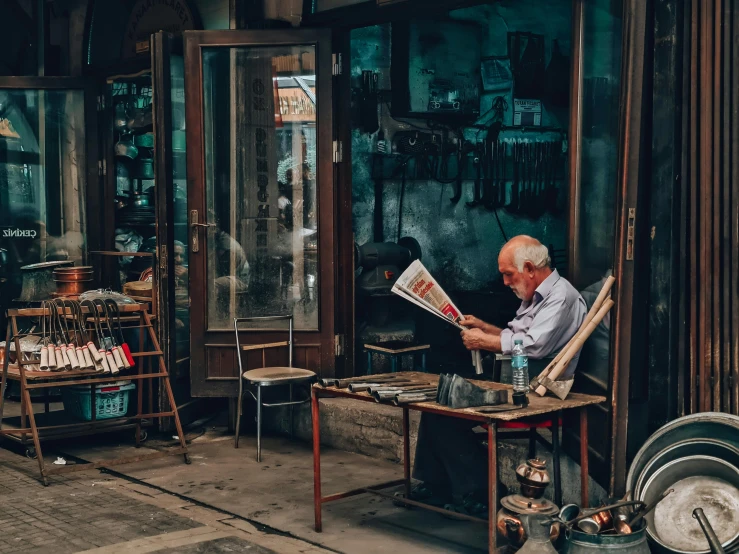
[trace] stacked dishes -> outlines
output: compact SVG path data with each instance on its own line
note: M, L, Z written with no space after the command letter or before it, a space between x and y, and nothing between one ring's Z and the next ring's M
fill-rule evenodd
M694 509L702 508L726 552L739 552L739 417L720 413L701 413L680 418L667 424L651 436L636 455L627 478L627 489L631 490L634 498L648 504L671 488L675 490L646 517L648 539L663 551L680 554L710 553L709 544L698 522L692 515Z

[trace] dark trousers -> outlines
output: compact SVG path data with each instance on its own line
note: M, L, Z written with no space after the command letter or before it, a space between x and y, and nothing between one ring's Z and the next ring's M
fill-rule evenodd
M487 498L488 482L488 468L487 453L481 442L481 437L471 430L480 424L456 418L428 413L423 413L420 422L414 466L413 477L430 486L436 493L448 495L456 502L470 495L483 499Z

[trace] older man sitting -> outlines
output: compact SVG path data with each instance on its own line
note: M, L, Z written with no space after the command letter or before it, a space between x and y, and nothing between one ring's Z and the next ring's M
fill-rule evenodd
M552 355L564 346L574 335L586 316L586 304L575 288L555 270L551 270L548 249L534 238L522 235L513 238L501 249L498 259L498 267L505 283L522 302L513 320L503 330L472 315L467 315L461 324L469 329L462 332L462 339L468 349L489 351L506 354L511 352L514 340L522 339L529 358L538 359ZM413 477L423 483L414 489L414 497L419 500L441 504L450 503L458 510L483 517L487 512L487 461L472 430L477 424L454 418L424 413L420 422ZM566 378L574 372L578 361L576 356L568 367Z

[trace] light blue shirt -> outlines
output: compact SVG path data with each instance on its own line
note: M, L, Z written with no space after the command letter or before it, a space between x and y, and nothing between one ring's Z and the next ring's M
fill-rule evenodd
M501 333L502 354L510 355L514 340L522 340L528 356L533 359L540 359L558 353L576 333L580 327L587 313L586 303L577 290L555 270L536 288L532 301L523 301L517 311L516 316ZM573 359L560 379L572 376L576 368L580 353L578 352Z

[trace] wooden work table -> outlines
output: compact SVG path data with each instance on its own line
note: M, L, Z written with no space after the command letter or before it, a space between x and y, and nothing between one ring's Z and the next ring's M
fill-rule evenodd
M548 396L540 397L533 393L529 395L529 406L521 409L492 413L483 413L473 408L453 409L434 402L423 402L397 406L391 403L382 402L403 411L404 478L394 481L324 496L321 490L319 397L340 397L369 402L377 401L367 392L350 392L347 388L325 387L317 384L312 387L312 419L313 437L315 530L319 533L322 529L322 504L360 494L368 493L393 498L389 493L382 492L383 489L400 485L405 486L405 504L449 514L455 517L487 524L489 533L489 553L497 553L496 512L497 484L497 423L511 421L548 414L558 417L561 411L575 409L580 410L580 433L582 438L580 452L582 507L588 507L588 447L586 406L606 402L605 397L570 393L566 400ZM411 483L410 458L409 410L426 412L478 422L487 427L489 485L488 498L488 521L427 505L410 499ZM438 384L439 375L416 372L403 372L403 376L420 383ZM480 387L494 390L511 389L510 385L484 381L470 380ZM380 375L366 377L366 382L371 382Z

